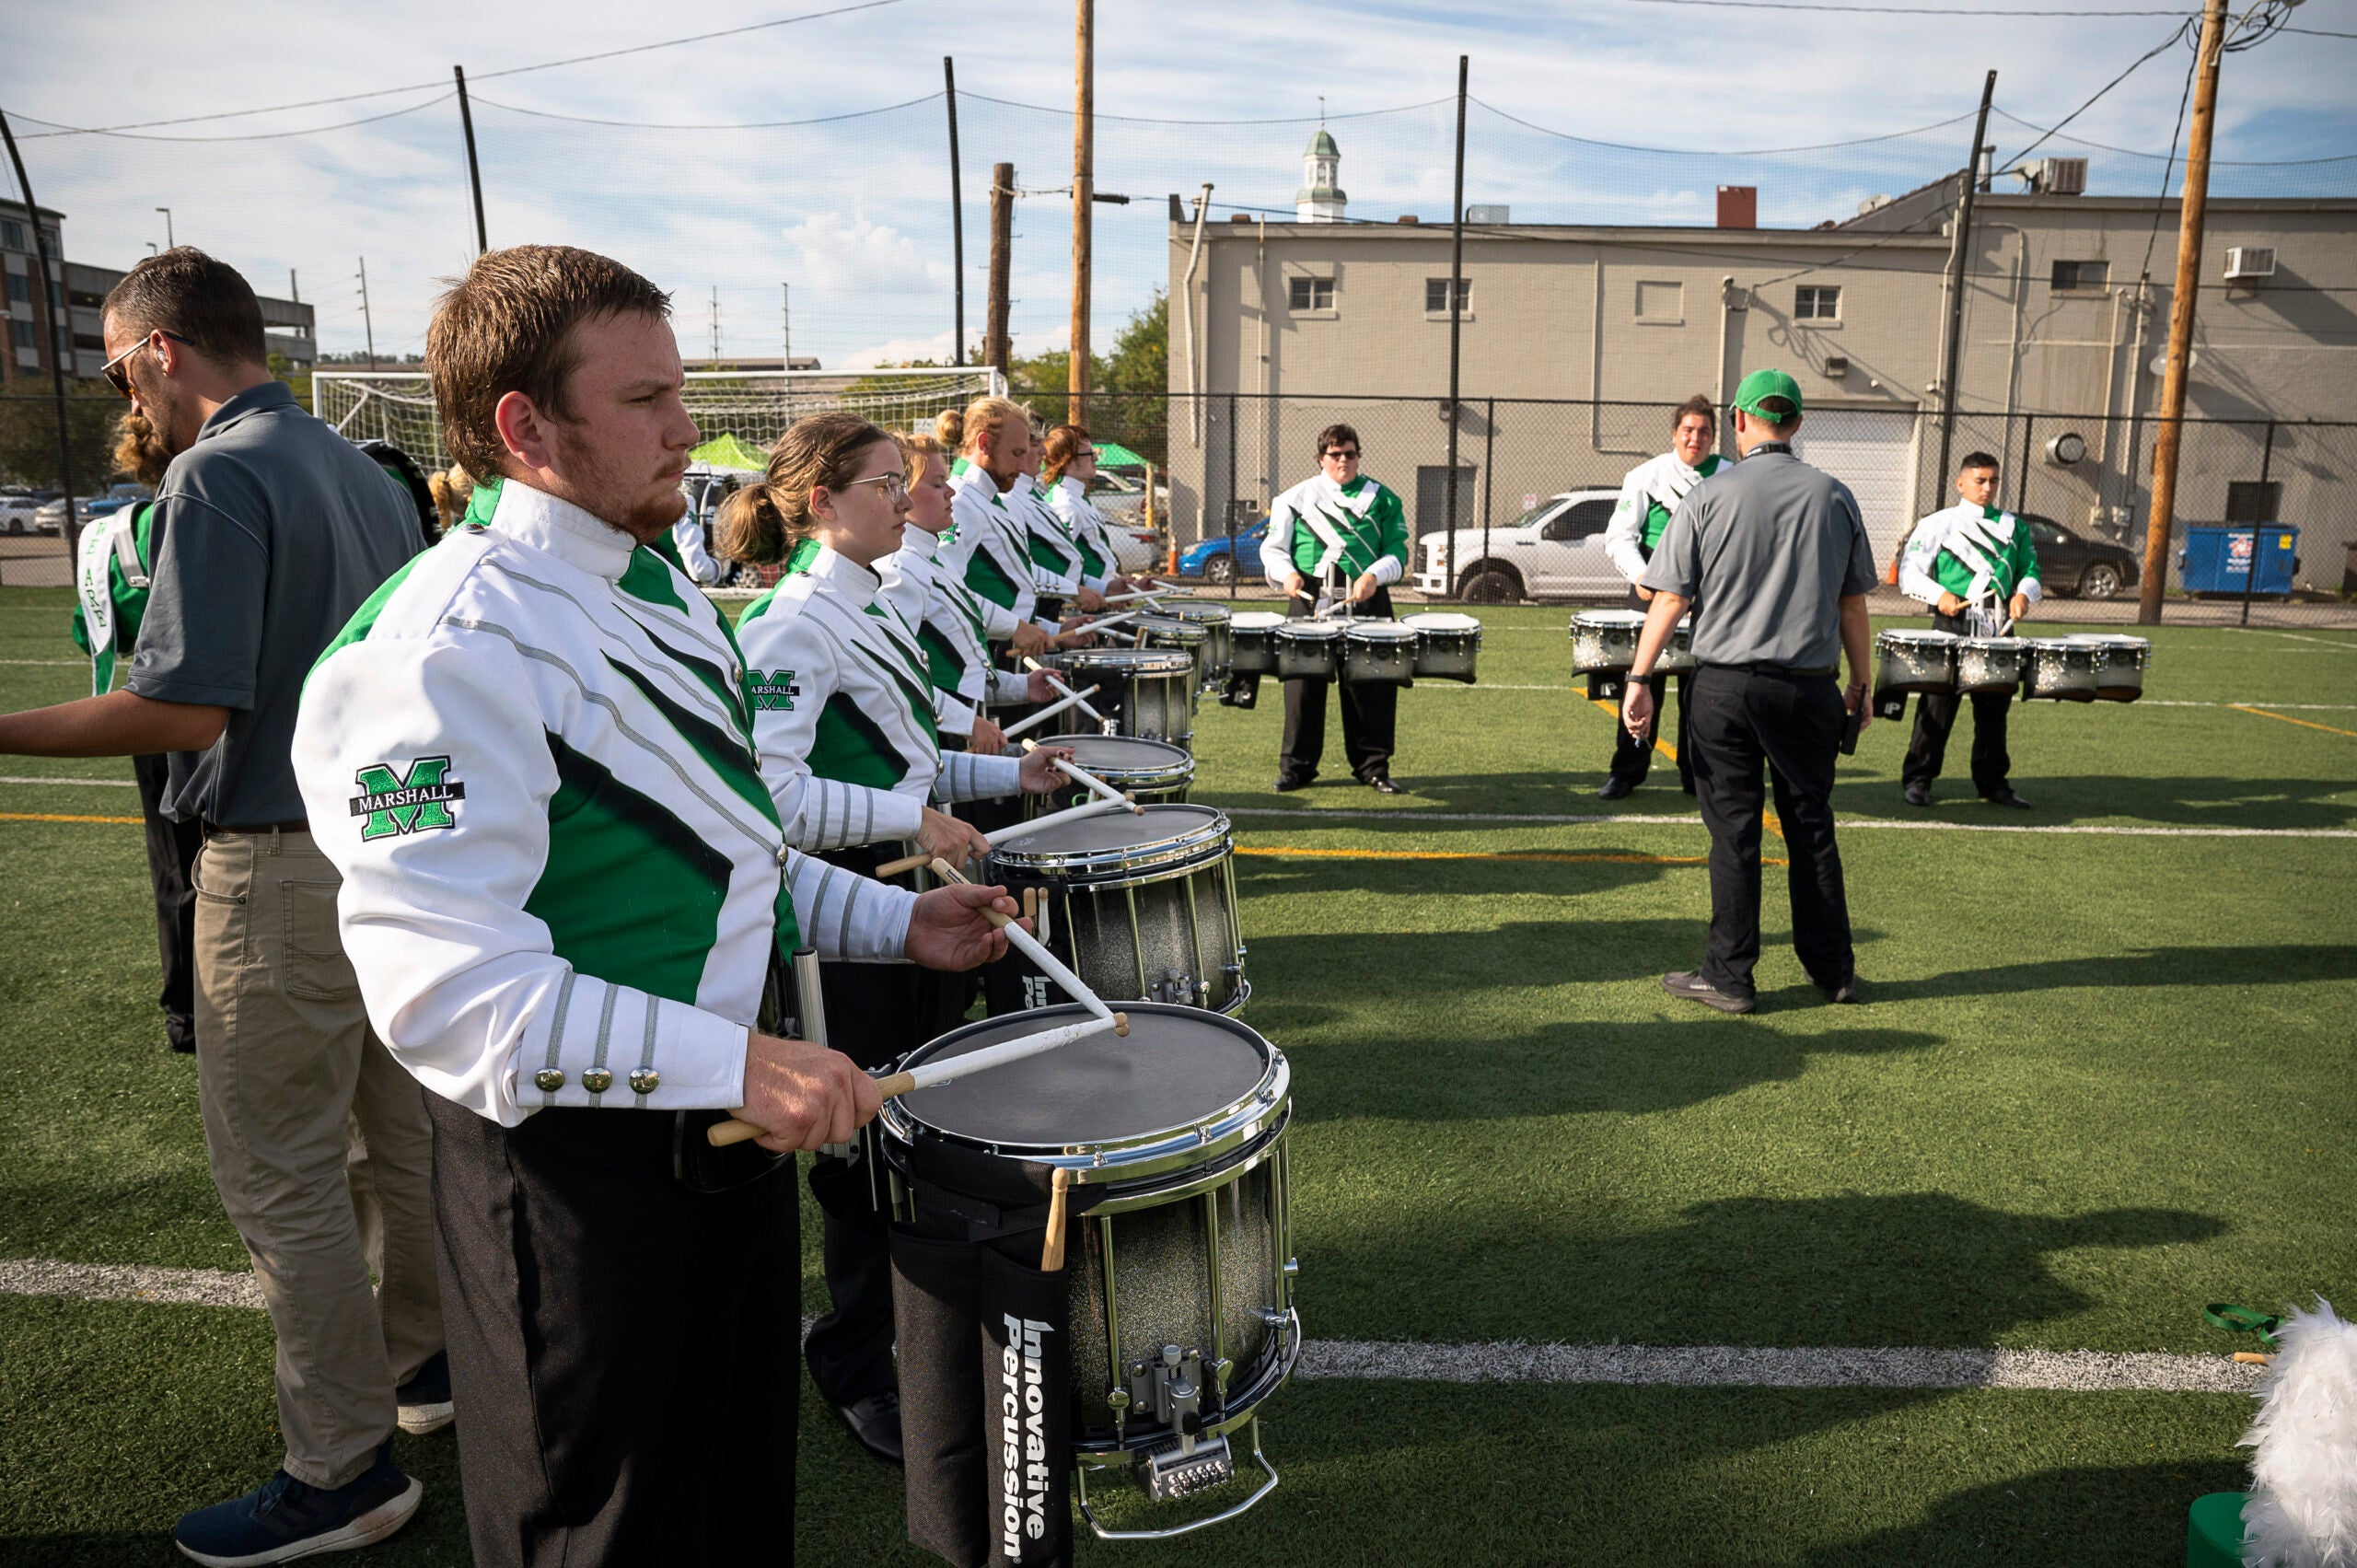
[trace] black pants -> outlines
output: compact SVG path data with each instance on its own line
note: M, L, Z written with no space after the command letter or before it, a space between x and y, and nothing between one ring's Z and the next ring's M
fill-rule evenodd
M2010 761L2007 735L2011 691L1970 693L1974 727L1969 771L1977 792L1985 797L2009 789ZM1959 692L1945 691L1922 694L1918 700L1916 723L1902 764L1902 784L1930 785L1941 773L1948 740L1962 706ZM1968 621L1961 617L1933 616L1933 629L1961 636L1971 635Z
M161 802L167 787L168 758L161 754L140 754L132 759L145 820L145 843L156 907L162 987L158 1000L165 1016L168 1046L175 1051L193 1051L193 927L195 905L192 868L203 842L201 823L175 821L162 814Z
M1724 667L1704 667L1690 679L1694 707L1690 734L1701 811L1711 836L1712 916L1707 953L1701 973L1713 987L1731 995L1750 997L1759 947L1760 860L1764 766L1772 784L1775 806L1789 858L1788 885L1795 951L1807 973L1818 986L1834 990L1854 976L1852 934L1829 799L1845 712L1836 679L1829 676L1800 677Z
M1624 724L1614 723L1616 741L1609 775L1632 786L1642 783L1649 772L1655 749L1651 736L1642 743L1631 737ZM1678 711L1675 746L1680 784L1687 794L1696 793L1690 739L1692 700L1689 675L1679 675L1678 679ZM1652 733L1657 737L1666 707L1666 697L1669 676L1655 674L1646 680L1653 693L1655 716Z
M1280 775L1289 781L1307 781L1317 776L1325 741L1327 695L1329 684L1340 689L1344 753L1354 776L1364 783L1387 774L1395 746L1398 687L1383 684L1284 679L1285 721L1280 758ZM1392 606L1387 587L1379 588L1361 610L1368 618L1391 618ZM1292 600L1288 618L1307 619L1315 613L1307 602L1296 598Z
M431 1094L438 1265L472 1560L483 1568L757 1562L791 1563L799 1379L793 1351L799 1318L798 1199L790 1158L724 1191L695 1191L675 1175L679 1145L701 1139L709 1118L624 1109L541 1110L510 1130ZM761 1160L731 1169L763 1171Z

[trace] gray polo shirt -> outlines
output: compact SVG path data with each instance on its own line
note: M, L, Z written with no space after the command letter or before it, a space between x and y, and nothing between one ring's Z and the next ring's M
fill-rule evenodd
M221 738L206 752L172 754L164 810L174 817L242 827L294 820L305 816L289 758L301 684L319 654L372 593L420 547L415 508L380 467L329 426L298 407L286 385L273 380L235 395L204 423L194 444L172 461L158 490L157 528L163 540L126 689L150 700L226 707L231 713Z
M1801 669L1829 668L1840 663L1839 599L1870 592L1875 581L1873 559L1857 504L1846 485L1795 458L1786 443L1769 443L1693 487L1674 513L1642 578L1643 586L1692 600L1692 652L1699 664L1769 664Z

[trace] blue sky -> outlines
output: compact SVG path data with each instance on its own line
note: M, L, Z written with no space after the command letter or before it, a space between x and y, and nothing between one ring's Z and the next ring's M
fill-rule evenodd
M463 63L475 85L492 242L563 241L610 250L676 292L683 347L706 351L716 294L724 354L777 353L782 283L792 285L794 349L841 366L948 352L952 270L940 56L956 56L961 100L969 336L980 333L989 165L1012 160L1021 190L1050 192L1070 180L1071 9L1054 0L1005 0L993 7L913 0L725 39L508 76L500 71L825 8L826 0L712 4L686 11L613 4L462 6L452 0L385 0L366 9L250 0L234 9L125 3L9 7L0 18L0 87L43 203L64 211L74 256L122 266L162 239L168 204L178 238L213 249L276 294L295 269L330 350L361 346L357 259L366 254L378 351L415 351L438 278L462 268L473 247L449 65ZM1324 95L1355 215L1446 217L1456 56L1473 57L1468 201L1510 203L1517 219L1707 223L1715 182L1758 182L1764 222L1806 225L1962 161L1969 121L1867 145L1749 157L1952 122L1973 109L1984 69L1999 69L1998 106L2031 126L2051 124L2171 30L2171 17L1905 17L1748 10L1604 0L1574 5L1306 5L1289 0L1201 0L1186 7L1098 0L1097 185L1141 200L1098 210L1095 327L1100 344L1166 275L1165 194L1213 181L1215 207L1288 205ZM2226 60L2217 157L2258 161L2357 155L2357 41L2284 36ZM2155 58L2073 124L2099 192L2145 193L2169 145L2189 51ZM1019 352L1063 343L1069 240L1067 199L1047 192L1018 202L1014 292ZM412 85L417 92L107 137L42 134L58 125L109 126ZM2221 169L2221 187L2357 195L2357 161L2296 169ZM2293 25L2357 33L2357 0L2308 0ZM2035 134L2001 117L1990 139L2008 157Z

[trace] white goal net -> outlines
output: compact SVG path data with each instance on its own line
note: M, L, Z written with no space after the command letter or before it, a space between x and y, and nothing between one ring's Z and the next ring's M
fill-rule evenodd
M987 394L1004 395L1005 380L991 366L864 370L860 371L689 371L683 399L706 445L728 436L758 461L790 424L811 414L840 410L856 412L890 431L929 430L935 414ZM431 470L449 466L431 384L424 371L319 370L312 375L313 412L352 440L381 439L400 447Z

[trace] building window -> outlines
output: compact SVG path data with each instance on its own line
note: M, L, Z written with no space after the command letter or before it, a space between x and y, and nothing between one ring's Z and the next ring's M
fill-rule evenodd
M75 348L85 350L104 351L105 345L102 335L98 333L77 332L73 335L73 342Z
M1639 320L1673 324L1681 323L1683 319L1683 283L1672 281L1639 281L1636 285L1636 316Z
M1840 290L1839 285L1798 285L1795 292L1794 319L1840 320Z
M29 320L18 319L11 322L14 345L20 349L35 349L38 344L38 336L34 324Z
M1288 279L1290 310L1300 312L1333 310L1335 304L1334 279L1297 276Z
M2054 291L2102 290L2107 286L2107 262L2103 261L2058 261L2052 263L2050 285Z
M30 304L32 300L31 279L26 274L9 273L6 279L8 299L13 303Z
M41 231L41 236L52 260L63 260L63 251L58 231L54 227L43 226Z
M1427 314L1446 315L1450 311L1449 293L1450 278L1428 278L1426 282L1425 310ZM1470 279L1457 279L1457 309L1460 314L1471 311Z
M27 229L23 224L12 219L0 219L0 248L17 250L29 250Z

